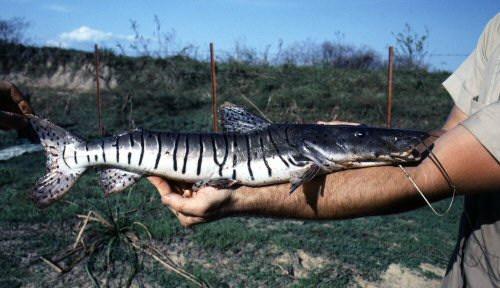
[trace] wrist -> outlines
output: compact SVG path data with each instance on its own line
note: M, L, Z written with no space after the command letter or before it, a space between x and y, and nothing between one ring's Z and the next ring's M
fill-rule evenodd
M245 197L241 194L243 194L242 190L247 187L242 186L234 189L230 189L230 195L229 199L227 203L221 211L224 216L227 216L245 212Z

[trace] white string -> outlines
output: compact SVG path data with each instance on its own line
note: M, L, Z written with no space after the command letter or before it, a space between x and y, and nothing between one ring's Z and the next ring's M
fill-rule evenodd
M454 201L454 200L456 193L456 187L453 185L449 183L453 189L453 193L452 198L449 205L447 209L444 213L438 213L431 204L417 185L411 177L403 167L402 165L398 165L409 180L417 190L430 208L436 215L441 217L446 215L450 210Z

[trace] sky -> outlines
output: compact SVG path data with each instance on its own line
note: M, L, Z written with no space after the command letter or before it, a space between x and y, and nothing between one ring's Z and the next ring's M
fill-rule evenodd
M121 43L123 47L128 48L134 36L131 26L131 20L137 23L139 33L154 42L155 16L160 20L162 32L174 37L177 47L183 47L191 44L196 46L202 55L208 55L210 41L214 43L217 53L234 51L236 46L253 48L262 53L269 45L271 54L276 52L280 40L284 47L305 41L323 42L341 40L344 44L372 48L386 58L388 46L396 44L394 35L402 31L408 23L417 34L424 35L427 28L429 35L427 43L427 62L436 70L454 71L474 48L484 27L491 18L500 12L500 0L329 0L213 0L209 1L193 0L106 1L102 0L69 1L1 0L2 10L0 19L7 20L13 17L23 17L31 26L25 31L30 43L36 45L92 50L95 43L106 48L117 49L116 43Z

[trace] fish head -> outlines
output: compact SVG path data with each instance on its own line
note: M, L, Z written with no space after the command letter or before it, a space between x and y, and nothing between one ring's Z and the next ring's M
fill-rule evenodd
M334 167L338 169L386 165L402 163L415 163L420 161L431 144L429 134L421 131L402 129L392 129L376 128L364 126L346 126L330 126L325 128L316 139L311 141L311 137L303 142L307 151L316 151L318 155L322 155L324 167Z

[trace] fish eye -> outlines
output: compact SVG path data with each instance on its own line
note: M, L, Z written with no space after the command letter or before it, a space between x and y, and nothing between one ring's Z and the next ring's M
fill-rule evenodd
M364 131L356 131L355 133L354 131L354 136L360 138L361 138L367 135L366 134Z

